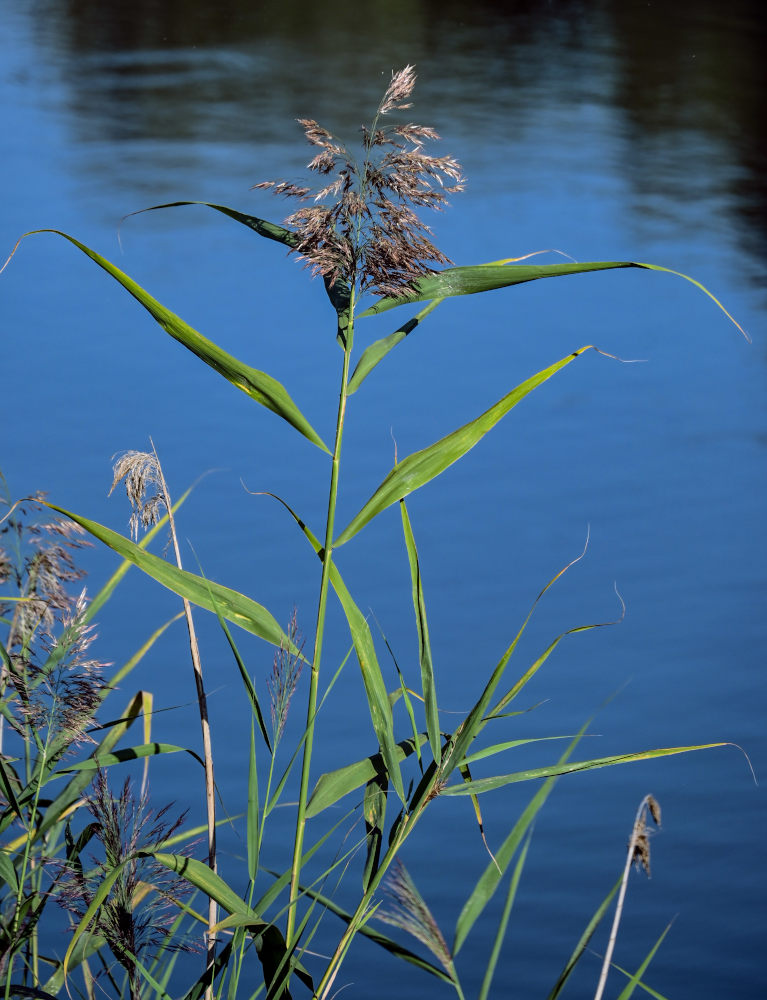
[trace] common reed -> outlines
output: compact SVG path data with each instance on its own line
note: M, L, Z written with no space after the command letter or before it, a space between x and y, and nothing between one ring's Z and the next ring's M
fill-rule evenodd
M252 994L254 953L268 1000L307 987L318 1000L334 995L348 950L359 935L465 996L459 952L503 883L507 894L476 996L489 997L535 820L562 775L704 749L688 745L572 761L588 724L546 766L513 770L516 749L536 741L515 738L513 703L567 636L614 623L579 624L556 637L509 682L506 673L535 608L568 567L549 580L498 661L485 665L483 691L457 721L441 709L439 672L433 663L422 567L406 502L477 445L515 406L594 346L584 345L528 377L466 423L419 451L397 459L354 517L339 532L335 524L348 400L405 339L450 299L537 280L621 268L668 269L629 261L530 263L529 255L483 264L452 266L418 212L441 207L465 185L460 165L451 155L432 156L426 147L439 138L433 129L399 119L410 106L416 77L411 65L395 72L369 123L361 127L358 152L311 118L298 119L315 154L308 164L311 182L263 181L254 187L289 198L295 207L283 225L220 204L183 202L153 208L203 204L298 256L325 285L341 357L333 441L328 446L282 383L203 336L98 252L58 232L128 291L168 334L222 377L318 448L328 461L324 524L316 530L283 498L274 497L297 536L317 557L321 567L314 632L305 648L294 616L286 629L254 598L183 568L174 515L170 493L156 452L128 452L117 462L114 485L126 478L133 511L130 537L45 500L46 504L122 556L123 565L92 603L63 627L72 648L86 641L90 620L132 564L183 599L202 726L202 758L206 773L208 863L175 848L180 836L157 830L145 838L126 787L116 798L107 789L101 770L132 760L196 750L150 741L116 750L134 720L152 717L148 694L137 693L56 798L43 801L41 790L52 775L47 761L29 759L23 775L7 757L3 759L3 832L21 820L25 835L5 842L0 864L13 893L15 922L5 924L6 998L13 992L12 967L33 936L21 914L41 913L42 884L29 878L30 849L64 854L68 870L77 872L76 926L64 958L47 979L30 953L25 956L24 971L33 989L59 994L76 966L83 970L85 991L92 993L87 961L109 947L128 978L123 994L167 999L172 963L147 968L140 959L142 934L159 946L156 929L135 914L140 865L150 865L155 899L177 907L170 934L178 934L186 915L204 926L208 944L204 972L172 992L187 999ZM449 945L401 862L403 851L427 809L438 811L448 797L467 797L484 841L480 797L524 781L537 781L537 790L489 854L487 865L467 895ZM251 711L250 740L243 739L244 864L216 871L212 752L192 604L213 613L222 628ZM399 508L417 638L418 681L406 682L381 666L371 627L336 565L335 554L385 509ZM368 752L356 761L337 748L337 767L316 775L315 736L332 741L335 733L321 731L323 702L334 694L345 660L328 679L326 632L330 595L336 595L361 675L370 722ZM367 317L418 304L418 310L386 337L355 353L355 336ZM234 624L277 649L271 673L248 666L228 626ZM87 874L81 858L89 826L72 830L85 809L95 818L110 859ZM586 944L605 913L618 885L596 912L548 996L555 1000L586 953ZM161 868L209 900L207 920L180 904L180 893L162 888ZM435 963L373 927L374 915L415 935L437 958ZM10 620L14 656L49 611L29 598L24 628ZM283 748L287 707L304 697L305 722L291 754ZM293 843L272 832L273 813L279 804L293 809ZM176 560L152 554L147 547L167 520ZM321 958L311 945L330 915L340 919ZM326 888L335 877L347 887L359 875L348 910ZM108 910L117 872L126 874L118 907ZM329 811L343 800L350 806L346 817L333 826ZM316 861L334 834L339 838L331 862ZM260 704L266 692L273 708L270 734ZM8 651L3 657L6 693L15 664ZM281 869L267 869L262 855L282 853ZM52 576L73 571L62 554ZM381 906L387 885L396 900L393 910ZM110 921L113 917L130 931L121 941ZM488 725L510 737L488 743ZM116 685L114 676L98 693L99 701ZM8 559L0 558L4 581L11 579ZM647 833L638 832L633 845L641 850ZM64 656L58 639L48 657ZM84 792L93 774L97 783L89 796ZM133 660L115 674L123 681ZM36 569L42 589L45 565ZM310 676L297 688L302 668ZM140 524L149 532L138 542Z

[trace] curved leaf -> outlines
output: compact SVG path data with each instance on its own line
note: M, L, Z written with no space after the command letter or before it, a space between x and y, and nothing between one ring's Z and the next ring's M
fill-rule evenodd
M429 742L434 760L439 763L441 756L441 735L434 674L419 557L406 504L403 499L400 504L403 529L411 576L412 596L416 621L419 646L419 660L421 669L422 689Z
M118 533L96 522L73 513L54 504L42 501L46 506L61 513L77 523L124 558L129 560L145 573L176 594L207 610L219 613L228 620L278 647L282 641L293 653L297 651L271 614L262 606L239 592L183 570L148 552Z
M497 789L508 784L616 765L714 748L727 746L726 742L659 749L630 754L616 755L568 764L559 764L476 780L448 787L442 790L441 795L446 796L477 794Z
M73 773L93 771L116 764L158 755L177 753L186 753L193 757L199 764L203 765L203 761L198 754L187 748L171 744L152 742L121 749L110 753L97 753L83 761L67 767L62 768L52 774L52 778Z
M394 738L392 708L378 661L371 632L366 619L354 601L341 576L336 564L332 561L330 567L330 581L344 611L361 671L373 727L381 749L391 783L399 796L404 802L404 792ZM322 546L317 538L286 502L275 494L267 494L280 502L294 518L317 555L322 558Z
M391 334L375 342L367 347L361 356L348 382L347 391L349 395L355 392L370 373L394 347L412 333L429 314L444 300L440 298L431 302L413 317ZM369 314L367 312L360 315L359 319Z
M243 224L263 237L273 240L286 246L291 250L295 248L300 240L294 231L260 218L218 204L199 201L178 201L149 207L129 214L125 218L145 212L174 207L199 205L216 210ZM349 308L350 301L350 288L345 282L338 280L333 283L327 277L324 282L326 292L334 308L339 314Z
M485 292L548 277L555 277L603 270L647 266L631 262L600 262L510 265L504 264L484 264L453 267L417 280L413 284L413 293L398 297L383 297L361 314L359 318L363 318L387 311L398 306L433 299Z
M294 402L283 385L271 376L240 361L195 330L178 316L160 303L127 275L104 257L64 232L53 229L41 229L24 235L47 232L61 236L78 248L123 286L152 316L167 333L247 395L288 422L314 444L330 454L327 447Z
M531 827L554 787L557 777L553 776L542 784L519 817L501 845L496 851L472 890L463 907L456 923L452 953L457 955L470 931L494 894L525 835ZM569 745L558 761L560 765L565 764L585 732L591 720L588 721Z
M382 756L378 753L336 770L322 774L316 784L308 803L306 812L307 818L315 816L351 792L363 786L385 772ZM395 745L396 761L401 762L416 751L416 742L412 739L407 739ZM421 733L417 742L422 746L429 740L427 734Z
M151 206L129 213L123 218L127 218L147 212L174 207L191 206L199 206L208 207L220 212L245 225L263 237L267 238L282 244L292 249L298 244L298 237L295 232L277 224L268 221L218 204L201 201L187 201L183 200Z
M593 346L588 344L523 382L480 416L428 447L410 455L393 467L373 495L334 542L335 549L345 543L378 514L392 504L435 478L469 451L519 402L536 388Z
M384 297L360 314L359 318L371 316L399 306L426 300L478 293L528 282L532 280L620 268L637 268L669 273L692 283L711 298L750 343L750 337L713 294L698 281L687 275L662 266L638 262L620 261L605 261L601 262L565 263L542 265L493 263L450 268L436 274L423 277L414 283L414 293L396 298Z

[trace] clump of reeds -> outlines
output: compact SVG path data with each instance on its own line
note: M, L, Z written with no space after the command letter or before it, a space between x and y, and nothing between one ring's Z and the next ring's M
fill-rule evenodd
M80 922L106 881L112 882L109 892L97 907L90 928L91 932L102 936L127 975L131 1000L140 1000L143 980L139 967L158 951L194 950L194 944L172 933L179 902L189 895L190 884L141 851L159 851L181 826L184 814L172 821L167 820L169 805L154 813L149 807L146 791L136 800L128 778L117 795L110 790L106 772L99 769L86 803L93 820L88 833L92 846L100 846L100 855L93 855L91 866L86 870L79 855L58 871L57 901Z

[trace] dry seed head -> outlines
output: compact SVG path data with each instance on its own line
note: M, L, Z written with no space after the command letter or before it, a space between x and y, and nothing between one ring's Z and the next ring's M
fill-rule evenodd
M378 109L379 114L386 114L393 110L405 110L413 105L400 103L412 95L416 79L414 71L414 66L409 64L401 70L392 74L392 79Z
M119 456L113 467L113 482L109 492L109 496L121 481L125 480L126 492L133 511L130 520L131 537L137 542L140 523L146 529L159 521L166 506L163 495L161 474L156 456L152 453L128 451Z
M387 909L379 909L376 913L376 918L391 925L396 926L412 935L431 951L450 975L454 974L453 956L432 914L403 864L397 860L383 885L393 904Z
M632 860L637 870L643 870L648 877L651 873L650 864L650 836L652 831L647 824L647 813L648 809L655 824L660 827L661 817L661 810L659 804L652 795L647 795L643 803L633 829L630 844L632 851Z
M321 149L308 164L308 169L325 180L317 190L288 181L265 181L253 186L303 202L312 201L312 206L303 205L284 221L297 235L296 245L292 249L315 276L320 275L332 286L338 282L383 296L408 296L418 279L435 271L435 266L452 263L432 242L430 228L422 222L411 208L426 207L439 210L447 203L447 195L463 190L464 182L459 163L451 156L433 157L424 152L424 143L440 138L434 129L411 123L378 128L379 116L406 108L416 80L413 65L394 73L371 126L361 126L363 159L359 163L344 145L312 119L299 119L309 143Z

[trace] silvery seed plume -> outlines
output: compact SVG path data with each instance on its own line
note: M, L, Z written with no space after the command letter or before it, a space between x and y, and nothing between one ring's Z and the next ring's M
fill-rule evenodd
M157 523L163 515L165 503L162 493L162 479L157 459L153 453L134 451L127 451L119 456L113 467L113 482L109 492L110 496L120 482L125 481L126 491L133 512L130 519L131 536L135 542L138 538L139 525L147 528Z
M287 631L288 646L282 638L279 647L274 655L271 678L267 682L271 698L271 719L275 745L279 741L283 734L291 701L303 667L302 653L304 642L297 624L297 613L294 607ZM295 654L291 653L291 648L298 649Z
M451 952L433 916L403 864L397 860L383 885L393 904L386 909L380 908L375 915L377 919L400 928L413 936L428 948L439 961L451 977L456 976Z
M165 818L170 806L155 812L148 808L146 794L136 800L129 779L125 782L119 795L111 792L105 771L98 771L86 804L93 817L91 844L99 848L99 855L84 866L79 856L60 868L57 879L59 905L81 920L105 878L120 869L108 895L96 912L91 930L104 937L114 956L128 973L130 1000L139 1000L142 980L135 961L147 962L148 955L159 950L194 950L194 946L170 936L172 922L178 911L178 901L189 895L190 884L150 857L135 857L140 850L159 851L184 821L183 814L170 824Z
M451 156L435 157L424 152L425 142L440 139L434 128L412 124L389 125L380 120L392 112L407 109L416 78L411 65L394 74L378 107L371 127L361 125L361 158L355 158L346 145L312 119L298 119L308 142L319 150L307 166L319 178L315 188L286 181L261 183L253 185L296 200L301 204L284 222L297 233L298 241L293 249L315 275L322 275L330 285L340 282L361 292L370 291L381 296L406 296L420 277L435 272L435 266L452 263L432 242L430 228L416 215L415 208L441 209L447 202L447 194L462 191L464 184L460 164Z
M92 742L87 733L104 692L103 670L107 665L91 657L89 650L96 636L87 619L86 590L74 596L66 587L86 575L75 563L76 550L91 544L80 537L83 529L71 522L59 520L41 524L25 523L26 510L22 509L18 518L3 527L17 534L17 560L6 559L4 572L14 583L23 600L13 603L8 636L5 642L8 658L2 679L14 692L7 700L7 721L24 739L45 734L49 752L58 759L69 749L83 742Z

